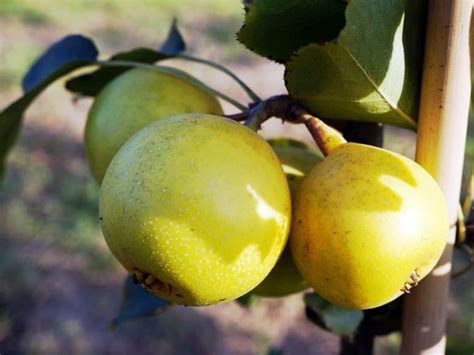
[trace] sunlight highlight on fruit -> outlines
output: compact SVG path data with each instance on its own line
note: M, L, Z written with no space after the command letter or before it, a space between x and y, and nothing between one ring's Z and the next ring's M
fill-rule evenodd
M272 219L278 224L285 224L287 218L281 215L281 213L270 206L262 197L258 195L257 191L249 185L247 185L247 190L250 194L257 202L256 207L256 211L262 219L267 220Z

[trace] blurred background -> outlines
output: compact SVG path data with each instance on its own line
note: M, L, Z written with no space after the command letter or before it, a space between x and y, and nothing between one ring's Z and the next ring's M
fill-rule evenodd
M64 90L63 79L46 90L27 112L20 138L9 156L6 178L0 190L0 353L5 354L19 353L26 354L127 354L131 353L188 354L266 354L271 349L282 349L285 354L336 354L339 350L339 338L315 326L305 319L301 294L281 299L262 300L248 310L233 302L206 308L177 307L157 317L127 322L112 331L108 324L118 313L125 272L108 251L99 228L97 214L98 186L90 175L84 157L82 139L84 124L92 99L76 100ZM20 81L32 61L52 43L67 34L81 33L94 39L104 59L113 53L143 46L157 49L165 37L175 15L188 45L188 52L227 65L263 97L284 93L283 67L256 56L235 41L235 33L242 24L244 12L240 1L216 0L126 0L106 1L84 0L0 0L0 109L21 95ZM453 280L448 322L450 350L453 354L471 354L474 341L474 271ZM164 63L182 68L214 87L243 102L247 99L242 91L226 77L205 66L173 60ZM403 129L387 128L385 134L386 147L409 156L414 154L415 134ZM301 128L275 122L264 126L263 134L268 137L293 136L310 143L310 136ZM376 347L381 354L397 353L398 334L377 339ZM474 157L474 140L471 135L467 149ZM461 268L466 261L459 257L455 266ZM224 105L228 114L236 111L231 107Z

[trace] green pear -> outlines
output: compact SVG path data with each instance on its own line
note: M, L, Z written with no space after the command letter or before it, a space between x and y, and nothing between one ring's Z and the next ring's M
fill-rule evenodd
M295 265L292 257L289 242L276 265L262 283L257 286L252 292L257 295L265 297L280 297L299 292L308 288L309 286L304 280ZM269 141L277 155L281 163L289 184L292 200L294 199L297 190L304 178L314 166L322 160L322 157L301 143L297 144L293 141L289 141L291 145L279 145L279 142Z
M140 68L130 70L111 81L97 96L89 112L85 132L85 147L87 159L92 173L98 182L101 182L109 164L121 146L135 133L148 124L152 122L174 114L197 112L215 114L222 114L222 109L217 99L186 79L189 75L176 69L168 68L169 73Z

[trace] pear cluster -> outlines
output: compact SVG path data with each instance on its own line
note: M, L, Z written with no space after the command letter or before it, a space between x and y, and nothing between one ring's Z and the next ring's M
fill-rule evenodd
M173 303L197 306L214 304L235 299L250 292L263 296L283 296L310 288L331 302L348 308L365 309L380 306L409 291L432 269L442 253L448 229L448 217L444 197L437 184L423 168L411 160L390 151L360 144L343 143L324 157L303 146L273 146L252 130L225 117L216 98L180 76L135 68L113 80L99 94L89 114L86 129L86 153L93 174L101 185L99 212L102 231L111 252L145 289Z

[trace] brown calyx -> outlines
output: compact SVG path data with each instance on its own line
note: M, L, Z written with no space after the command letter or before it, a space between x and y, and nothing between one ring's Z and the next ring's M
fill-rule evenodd
M164 282L152 274L135 269L135 270L132 274L133 281L139 284L148 291L158 296L168 295L169 296L173 296L179 298L183 298L184 296L176 287L169 283Z
M404 283L403 287L399 290L407 294L410 293L412 288L418 285L419 280L420 276L418 273L417 269L415 269L410 275L408 281Z

